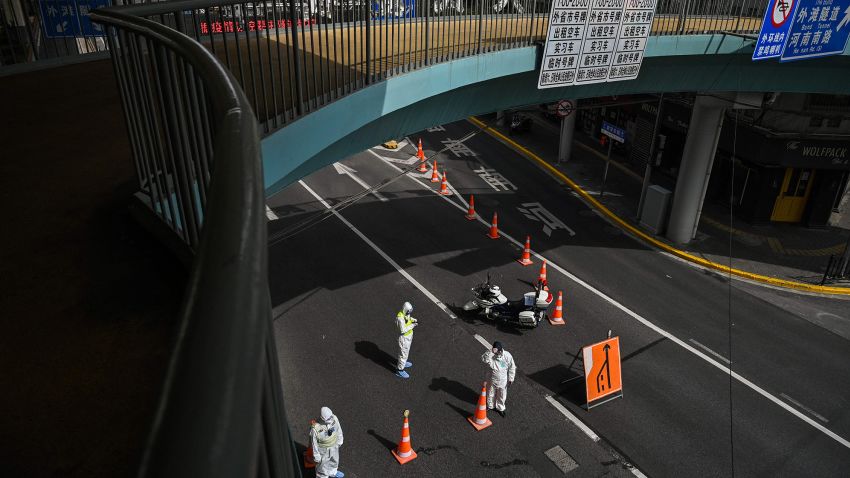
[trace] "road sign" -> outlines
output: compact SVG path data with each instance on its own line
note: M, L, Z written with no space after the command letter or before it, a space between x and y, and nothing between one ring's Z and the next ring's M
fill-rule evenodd
M89 15L89 11L110 6L110 0L39 0L41 10L45 36L49 38L105 36L102 25L91 22Z
M538 82L538 89L632 79L637 77L658 0L553 0L547 37Z
M622 396L622 385L619 337L613 337L582 348L583 355L587 408L589 409L608 401Z
M833 55L837 55L843 53L850 35L850 0L798 0L799 4L794 15L794 19L787 36L785 45L780 60L789 61Z
M601 133L618 142L624 143L626 138L626 133L625 129L619 127L607 122L608 121L603 121Z
M569 116L574 110L574 105L572 101L568 100L560 100L557 105L556 110L557 115L563 118Z
M782 53L788 33L790 27L793 22L795 12L801 0L769 0L770 3L765 12L761 30L752 57L753 60L761 60L779 57Z

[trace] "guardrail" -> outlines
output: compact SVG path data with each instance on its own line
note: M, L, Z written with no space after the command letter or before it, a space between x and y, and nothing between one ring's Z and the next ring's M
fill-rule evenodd
M232 75L200 44L164 25L117 10L93 12L92 19L105 25L142 189L147 193L150 208L196 253L164 389L138 475L161 477L301 476L285 416L272 325L267 272L267 238L262 168L256 119L245 96Z

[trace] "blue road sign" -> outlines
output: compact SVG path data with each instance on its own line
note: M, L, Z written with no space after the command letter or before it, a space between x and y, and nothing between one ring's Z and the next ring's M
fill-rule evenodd
M850 0L799 0L799 5L796 10L793 23L787 35L785 46L780 61L789 61L840 54L844 51L850 32Z
M46 38L83 37L104 36L103 26L90 21L89 12L95 9L110 6L110 0L39 0L44 28Z
M801 0L768 0L770 3L765 12L761 30L753 53L752 60L762 60L772 58L780 57L790 27L793 22L794 14Z
M624 143L626 138L626 133L625 129L619 127L607 122L608 121L603 121L601 133L618 142Z

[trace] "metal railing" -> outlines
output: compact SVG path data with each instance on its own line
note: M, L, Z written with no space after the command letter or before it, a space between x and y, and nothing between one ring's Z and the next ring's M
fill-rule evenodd
M267 238L262 168L256 119L246 98L232 75L200 44L162 24L112 9L94 13L91 18L105 25L120 90L137 170L151 207L196 254L178 328L177 342L171 358L163 392L141 466L140 476L222 476L300 476L284 412L272 324L267 272Z

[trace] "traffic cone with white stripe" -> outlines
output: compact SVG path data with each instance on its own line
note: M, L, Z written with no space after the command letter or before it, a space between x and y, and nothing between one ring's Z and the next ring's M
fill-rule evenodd
M499 236L498 227L498 220L497 213L494 212L494 213L490 229L488 235L491 239L497 239L501 236Z
M476 411L474 416L469 416L467 419L476 430L480 431L492 425L492 422L487 418L486 413L487 409L486 382L484 382L479 399Z
M308 440L308 444L307 449L303 454L303 462L304 468L309 469L314 468L316 466L312 447L311 440ZM311 426L315 424L315 420L311 420Z
M548 319L551 325L565 325L565 322L563 318L563 301L562 291L559 291L557 301L556 299L555 309L553 315L548 317Z
M450 190L448 189L447 180L447 172L444 170L442 177L440 193L442 195L450 195L452 194Z
M423 152L421 137L418 141L418 143L417 158L421 160L419 161L424 161L425 159L424 150Z
M474 195L471 195L470 197L468 211L465 217L469 220L475 220L476 216L476 213L474 207Z
M426 173L428 169L427 162L424 157L422 157L419 164L418 171L420 173Z
M440 177L437 169L438 165L437 164L437 160L435 159L433 163L433 167L432 174L430 181L433 183L438 182L440 182Z
M539 273L538 282L542 282L543 286L543 289L547 291L548 293L547 270L546 265L546 261L544 260Z
M521 258L517 260L521 265L525 266L529 265L533 263L530 257L530 236L527 236L524 249L522 253Z
M416 453L412 448L410 442L409 421L408 423L409 410L405 410L404 415L404 419L401 439L396 449L392 450L392 454L402 465L418 457Z

